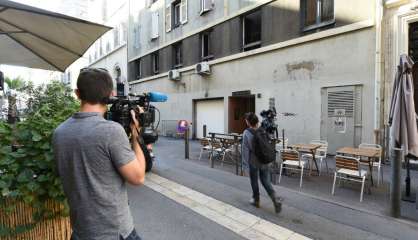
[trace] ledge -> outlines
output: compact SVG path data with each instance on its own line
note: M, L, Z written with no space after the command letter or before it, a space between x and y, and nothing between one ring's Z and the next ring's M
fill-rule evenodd
M309 35L278 43L252 50L247 52L243 52L210 61L208 63L211 65L215 65L231 61L273 51L276 50L298 45L327 38L344 34L364 29L369 28L374 26L374 22L372 19L363 21L344 26L315 33ZM130 85L144 82L149 81L163 77L168 76L168 72L166 72L161 74L152 76L145 78L129 82ZM190 66L179 69L178 70L180 73L189 71L195 69L195 64Z
M399 6L403 4L406 4L410 2L410 0L386 0L385 5L386 8L391 8Z

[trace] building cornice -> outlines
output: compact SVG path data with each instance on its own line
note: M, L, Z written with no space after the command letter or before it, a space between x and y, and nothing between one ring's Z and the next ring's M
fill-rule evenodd
M251 11L264 5L270 4L271 3L278 0L261 0L259 1L253 5L243 8L236 12L220 19L212 22L209 24L205 26L189 32L189 33L184 34L179 38L170 41L165 43L142 54L133 57L128 59L129 61L130 62L150 54L161 49L171 45L177 42L204 31L232 19L245 13Z
M208 63L213 66L219 64L261 54L298 45L304 44L310 42L332 37L372 27L375 25L375 21L372 19L359 22L336 28L331 29L301 37L267 46L246 52L243 52L221 58L210 61ZM129 82L129 84L135 84L153 80L168 76L168 72L167 72L145 78ZM191 65L177 70L180 72L185 72L190 71L195 69L195 65Z

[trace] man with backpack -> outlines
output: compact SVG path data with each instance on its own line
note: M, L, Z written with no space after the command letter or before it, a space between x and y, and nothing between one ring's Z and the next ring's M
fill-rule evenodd
M271 163L275 160L275 149L274 142L263 128L258 127L259 120L255 113L246 113L245 121L248 127L243 133L242 154L243 161L249 164L249 172L253 194L251 204L258 208L260 207L260 195L258 181L260 175L260 181L272 200L274 205L275 211L278 214L281 210L281 198L276 197L275 191L271 183L269 168Z

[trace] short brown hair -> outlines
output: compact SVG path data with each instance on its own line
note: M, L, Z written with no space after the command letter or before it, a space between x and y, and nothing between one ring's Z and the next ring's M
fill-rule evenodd
M109 73L105 69L93 68L85 68L80 70L80 73L77 80L77 87L79 92L79 96L80 100L85 101L91 104L106 104L107 101L113 89L113 82L111 77Z
M259 122L259 120L256 114L252 112L247 113L245 114L245 118L251 126L256 126Z

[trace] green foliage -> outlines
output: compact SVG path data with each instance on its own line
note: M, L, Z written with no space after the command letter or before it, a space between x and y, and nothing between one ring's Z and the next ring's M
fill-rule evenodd
M7 84L9 89L18 90L19 90L23 89L26 85L24 80L20 77L15 78L13 79L6 77L5 79L5 83Z
M36 88L32 85L27 86L26 91L30 98L28 105L27 118L13 126L0 121L0 203L1 211L11 211L15 207L4 205L5 198L12 199L18 201L23 201L34 208L34 212L33 219L35 223L47 218L53 217L57 214L67 214L68 208L63 212L57 213L51 213L45 206L46 199L52 199L62 203L66 206L66 199L63 192L61 183L56 171L55 163L53 158L52 139L52 135L55 128L78 110L79 104L71 95L71 90L58 82L53 82L45 86L37 87ZM22 226L13 230L7 229L0 224L0 235L5 234L17 233L18 230L21 231ZM17 142L17 148L13 150L11 145Z

